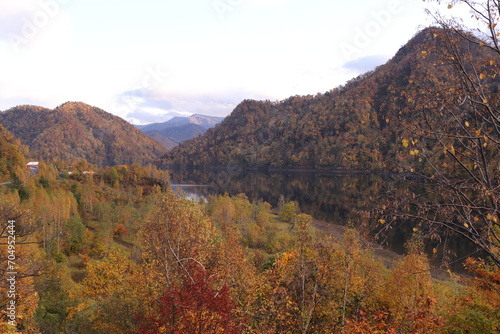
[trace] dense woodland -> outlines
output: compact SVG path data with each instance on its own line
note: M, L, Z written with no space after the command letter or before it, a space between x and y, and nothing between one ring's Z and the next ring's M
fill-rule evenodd
M46 333L318 333L334 332L357 333L460 333L492 333L499 329L500 285L499 272L482 260L468 260L467 265L476 276L462 277L451 274L447 280L432 279L427 257L423 254L423 240L417 231L407 246L407 253L388 266L383 264L356 230L348 227L340 239L313 227L313 217L302 213L295 202L280 203L275 209L265 202L250 202L245 195L210 197L200 204L173 193L168 184L169 176L152 165L142 167L138 164L99 168L84 162L73 163L71 172L54 164L42 163L36 176L24 171L25 155L10 134L3 129L1 163L12 166L9 177L19 181L0 188L0 214L2 221L15 220L16 240L16 329L3 321L1 332ZM1 264L6 263L8 229L2 232ZM0 300L3 315L10 300L3 293ZM2 290L7 292L6 274L3 268Z
M0 295L1 333L373 333L500 333L500 164L500 108L498 88L500 45L495 25L488 26L489 35L470 34L450 22L436 18L441 27L424 29L385 65L323 95L294 97L278 102L245 100L219 125L205 135L181 144L155 165L147 163L164 153L160 144L145 139L138 130L100 110L80 103L67 103L53 110L29 106L17 107L0 114L0 164L0 289L9 293ZM282 200L274 206L261 200L250 201L245 194L209 196L197 203L170 189L170 175L157 166L168 164L180 166L237 166L251 168L330 168L396 171L408 188L388 188L383 197L377 183L365 190L377 206L365 212L357 198L343 204L365 215L347 226L339 238L320 226L297 202ZM481 250L465 261L466 276L448 271L446 277L434 278L425 250L429 239L439 243L444 234L464 236ZM408 225L414 234L405 245L405 254L391 261L377 257L364 232L379 234ZM478 20L498 20L499 4L494 12L478 6ZM40 162L37 172L26 169L26 162L35 156ZM328 194L329 183L319 192Z
M30 148L31 155L37 159L42 158L48 161L70 161L84 159L99 166L136 163L145 164L152 162L167 150L161 144L141 132L132 125L120 118L102 110L80 102L68 102L52 110L40 107L27 105L15 107L0 113L0 123Z

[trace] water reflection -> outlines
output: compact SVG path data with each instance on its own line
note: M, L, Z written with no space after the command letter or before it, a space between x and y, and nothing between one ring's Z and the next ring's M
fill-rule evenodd
M369 211L384 199L389 187L395 187L394 177L389 174L380 174L337 172L295 172L252 171L237 169L209 169L207 170L171 170L171 181L179 191L183 192L190 198L197 200L213 195L223 194L236 195L244 192L251 201L266 201L276 208L281 196L287 201L297 201L302 212L312 215L315 219L338 225L345 225L351 219L357 227L364 227L369 230L369 220L361 217L360 213ZM385 236L384 246L399 254L403 254L405 241L411 236L414 226L410 224L403 224ZM440 247L452 250L453 256L450 260L464 258L475 251L474 247L462 239L452 236L448 236ZM426 250L435 264L439 263L442 253L434 254L433 249L436 245L431 241L427 241ZM461 270L461 264L457 261L452 269ZM399 187L407 187L407 184L399 184Z
M203 193L202 189L209 187L211 186L207 185L201 185L185 184L181 184L171 183L170 185L174 193L175 193L195 202L199 202L207 199L206 195L203 195Z
M367 174L336 173L290 172L275 172L232 170L170 170L172 183L187 194L195 193L199 195L207 196L217 194L223 194L236 195L240 193L246 194L250 200L265 200L275 207L282 195L286 201L297 201L302 211L311 215L317 219L344 226L348 219L353 218L353 214L356 210L365 209L367 204L375 197L380 196L383 192L383 185L388 182L383 175Z

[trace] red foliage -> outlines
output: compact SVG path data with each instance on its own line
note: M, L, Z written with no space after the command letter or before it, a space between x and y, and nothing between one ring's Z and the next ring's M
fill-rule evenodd
M114 235L119 236L117 237L122 237L128 235L128 231L126 227L122 224L119 224L114 230Z
M224 286L219 290L215 289L208 281L209 277L208 271L200 269L193 269L183 285L179 287L173 287L165 292L164 296L160 300L160 307L156 316L140 320L140 325L137 334L172 333L178 334L187 333L191 334L196 333L224 333L235 334L241 332L241 327L232 314L234 307L230 297L228 286Z
M495 286L500 286L500 267L490 267L486 264L484 260L478 259L468 258L465 262L465 268L469 271L477 275L475 279L477 284L484 290L495 290Z
M379 334L377 333L392 334L397 333L397 330L393 323L391 325L390 316L388 312L381 311L370 313L361 310L358 316L354 316L346 320L346 324L344 329L346 333L365 334Z

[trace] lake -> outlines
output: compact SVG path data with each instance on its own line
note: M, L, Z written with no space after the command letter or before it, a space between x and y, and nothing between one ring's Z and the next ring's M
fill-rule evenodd
M191 170L170 170L171 180L174 190L181 191L190 198L196 200L213 195L228 194L232 196L243 193L252 201L264 200L276 208L281 196L284 201L295 201L299 204L301 211L330 224L345 225L349 222L355 226L365 225L369 223L368 219L361 218L360 214L369 211L386 196L388 187L395 187L394 176L390 174L359 173L351 172L263 171L257 171L238 169L195 169ZM447 250L446 255L452 263L451 268L456 271L462 271L462 259L475 252L475 247L466 240L452 236L447 236L445 240L438 245L437 241L428 240L426 244L426 252L430 255L432 264L437 265L442 262L443 254L441 250L445 245ZM412 233L414 225L409 224L404 224L394 229L383 239L383 247L399 254L404 254L404 245ZM439 250L436 254L432 251L434 246Z

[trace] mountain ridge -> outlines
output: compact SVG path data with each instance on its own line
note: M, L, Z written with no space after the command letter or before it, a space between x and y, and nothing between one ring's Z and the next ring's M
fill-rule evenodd
M160 142L168 149L172 148L184 141L188 140L206 132L208 129L213 127L220 123L225 118L214 116L210 116L198 114L194 114L187 117L174 117L166 122L149 124L147 125L136 125L141 131Z
M100 166L136 163L144 164L152 162L159 155L166 151L161 144L144 134L126 121L103 110L81 102L66 102L53 109L29 105L22 105L0 112L0 123L14 135L25 145L29 147L32 155L39 158L49 160L72 160L85 159L89 162Z
M143 131L149 131L160 130L164 128L178 125L191 124L195 124L200 125L208 129L214 126L222 121L225 117L211 116L199 114L195 114L186 117L176 116L165 122L154 123L143 125L134 125L138 128Z
M158 163L163 166L184 167L199 167L226 166L256 168L293 168L367 170L398 170L402 164L414 158L407 150L402 150L401 141L412 136L408 130L397 125L402 118L410 123L414 117L410 111L421 93L434 89L442 89L444 96L454 78L450 69L441 67L438 55L430 52L439 48L442 41L436 36L445 35L441 29L430 27L419 32L386 63L349 81L344 85L324 93L304 96L293 96L279 102L243 100L218 127L209 130L203 135L185 142L168 152Z

